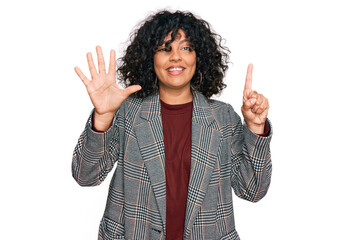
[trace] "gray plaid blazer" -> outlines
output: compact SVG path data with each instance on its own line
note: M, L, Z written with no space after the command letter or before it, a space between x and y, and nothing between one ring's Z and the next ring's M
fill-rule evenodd
M165 239L166 233L166 200L165 159L161 113L159 95L155 94L144 99L129 97L121 106L116 113L111 128L104 133L99 133L92 130L92 113L79 139L74 151L72 165L72 173L75 180L82 186L92 186L100 184L111 170L116 162L117 164L110 186L105 212L100 224L98 239ZM260 200L267 192L270 182L272 168L270 154L270 144L272 129L268 119L271 131L268 137L261 137L250 131L230 105L216 100L209 100L198 92L194 92L192 126L191 165L185 216L184 239L240 239L235 229L232 199L232 188L238 197L254 202Z

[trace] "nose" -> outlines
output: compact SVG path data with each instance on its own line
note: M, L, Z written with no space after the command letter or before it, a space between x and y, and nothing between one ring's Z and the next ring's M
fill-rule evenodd
M181 56L179 51L180 50L176 48L172 48L170 56L170 61L177 62L181 60Z

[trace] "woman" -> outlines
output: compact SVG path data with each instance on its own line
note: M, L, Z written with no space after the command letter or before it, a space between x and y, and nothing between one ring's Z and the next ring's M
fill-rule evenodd
M116 75L115 50L111 51L109 69L107 74L101 48L96 46L99 72L95 68L91 53L86 54L92 80L88 80L79 68L74 69L85 85L94 107L91 115L74 151L72 167L74 179L82 186L91 186L100 184L117 161L117 167L111 182L107 204L99 229L99 239L239 239L234 224L231 187L238 197L255 202L261 199L266 193L269 186L271 174L271 164L269 147L271 136L271 127L267 119L268 101L264 96L251 89L252 79L252 64L248 68L243 97L243 105L241 109L245 121L243 125L239 116L230 105L210 98L224 89L223 77L227 69L228 49L220 44L221 38L210 30L208 23L187 12L174 12L162 11L148 18L132 37L131 42L122 58L122 64L118 69L119 79L127 88L119 89L115 81Z

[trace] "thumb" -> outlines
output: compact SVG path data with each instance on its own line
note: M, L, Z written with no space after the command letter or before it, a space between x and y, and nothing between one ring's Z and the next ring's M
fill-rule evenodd
M249 99L245 101L244 100L243 107L246 111L247 110L250 109L254 106L256 102L256 98L251 98Z
M133 93L138 91L142 89L143 88L139 85L132 85L124 89L124 92L127 97Z

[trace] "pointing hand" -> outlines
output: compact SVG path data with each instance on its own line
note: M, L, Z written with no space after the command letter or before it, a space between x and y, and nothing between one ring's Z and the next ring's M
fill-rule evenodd
M253 65L249 64L246 77L244 90L243 95L243 105L241 108L242 113L245 121L250 130L257 134L264 134L264 128L267 117L269 107L269 103L267 98L257 92L252 90L252 75Z

